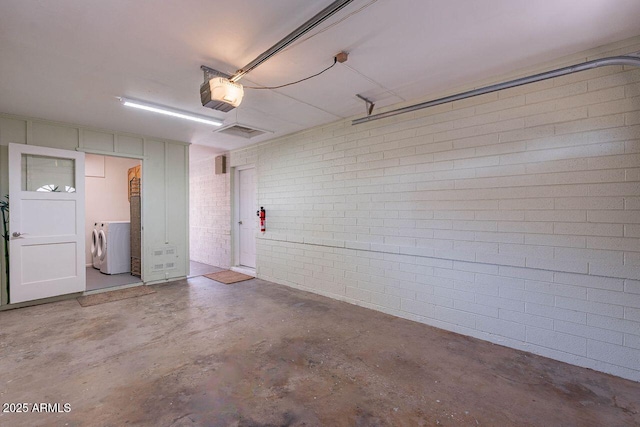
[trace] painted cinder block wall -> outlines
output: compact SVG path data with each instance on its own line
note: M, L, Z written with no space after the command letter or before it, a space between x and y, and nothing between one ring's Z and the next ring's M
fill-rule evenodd
M258 180L258 205L266 207L268 231L257 240L257 273L258 277L478 338L640 381L640 70L608 67L516 88L356 126L345 120L230 153L232 166L256 164ZM599 57L640 51L638 38L524 71L522 75ZM498 82L515 75L493 79Z
M190 155L190 170L189 174L190 182L190 212L189 216L190 228L190 256L191 260L228 269L231 264L230 173L215 174L215 156L228 154L204 147L192 145Z

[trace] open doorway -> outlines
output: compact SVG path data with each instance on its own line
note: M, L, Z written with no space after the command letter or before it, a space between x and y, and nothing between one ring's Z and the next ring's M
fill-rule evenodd
M92 291L140 283L141 279L140 245L141 241L141 219L140 204L141 172L142 162L138 159L87 154L85 160L85 237L86 291Z
M190 277L203 275L229 268L231 264L230 191L230 176L226 163L226 153L222 153L214 148L194 144L190 146L189 183L189 231Z

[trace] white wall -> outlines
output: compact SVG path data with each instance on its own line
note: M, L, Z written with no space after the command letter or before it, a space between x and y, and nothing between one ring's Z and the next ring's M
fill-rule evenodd
M130 206L128 198L128 170L140 164L141 160L135 159L87 154L85 160L86 177L85 182L85 237L86 265L92 265L91 246L91 236L94 224L99 221L130 221Z
M190 230L190 258L195 261L220 267L227 268L231 265L230 224L230 173L215 175L215 157L224 154L210 147L190 145L190 168L189 172L190 182L190 214L189 218Z
M267 210L267 234L258 237L257 270L258 277L475 337L640 381L640 70L609 67L516 88L356 126L345 120L231 153L231 165L256 164L258 176L258 204ZM640 38L576 56L526 72L530 73L609 54L640 51Z
M93 154L142 159L142 219L144 227L142 238L143 254L143 280L148 283L186 277L188 261L188 143L84 127L77 125L16 116L0 113L0 196L8 192L7 147L8 143L17 143L44 146L61 149L78 150ZM4 275L0 275L2 282L0 293L0 304L6 304Z

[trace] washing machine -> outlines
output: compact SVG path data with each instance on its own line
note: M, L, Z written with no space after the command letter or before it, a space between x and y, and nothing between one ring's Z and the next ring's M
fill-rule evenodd
M91 236L91 248L92 266L96 269L100 270L100 261L98 253L99 243L99 232L101 228L101 224L96 222L94 225Z
M129 273L131 264L130 253L130 222L126 221L105 221L100 223L101 229L98 234L98 257L100 261L100 271L105 274L114 274Z

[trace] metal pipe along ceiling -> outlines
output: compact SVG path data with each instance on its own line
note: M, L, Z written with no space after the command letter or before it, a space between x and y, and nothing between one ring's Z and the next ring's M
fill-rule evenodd
M483 87L476 89L413 105L357 119L352 121L352 125L355 125L398 115L447 103L477 96L545 80L592 69L607 66L623 65L628 66L640 67L640 57L632 56L614 56L565 67L509 81Z
M337 0L332 3L271 47L245 66L234 73L229 80L235 82L254 69L284 49L292 43L310 31L353 1L354 0Z

